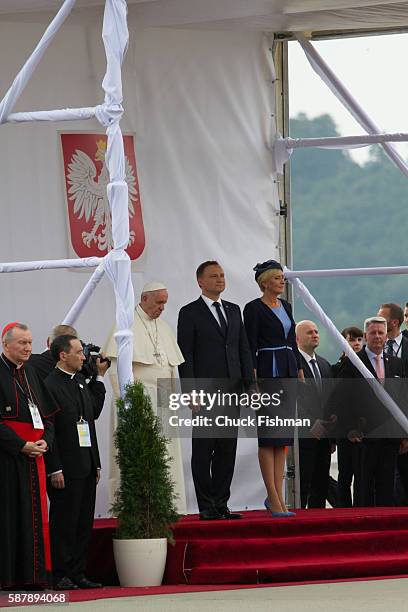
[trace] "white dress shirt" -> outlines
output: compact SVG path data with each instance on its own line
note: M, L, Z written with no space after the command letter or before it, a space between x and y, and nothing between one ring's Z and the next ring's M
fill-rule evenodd
M373 367L375 372L377 371L376 368L377 361L376 360L377 354L373 353L367 346L365 346L365 350L368 356ZM384 372L385 372L384 356L383 352L381 352L380 357L380 361L381 361Z
M313 358L315 360L317 369L320 374L320 378L321 378L321 374L320 370L315 353L311 356L310 355L299 348L299 351L306 361L313 376L315 378L313 367L310 363L310 362Z
M401 332L397 337L393 339L393 343L392 345L393 351L393 355L399 358L401 358L401 345L403 336ZM386 351L387 349L387 343L385 349Z
M215 318L218 324L221 326L221 323L218 315L217 310L213 305L214 302L220 303L221 311L225 319L225 321L228 325L228 320L224 307L220 298L217 299L219 300L214 300L202 294L201 297L204 301L208 307L210 311Z

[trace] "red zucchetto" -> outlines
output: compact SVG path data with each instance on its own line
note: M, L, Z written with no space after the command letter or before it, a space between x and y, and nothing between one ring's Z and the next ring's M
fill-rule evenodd
M11 329L20 324L18 323L20 322L16 321L8 324L3 328L1 337L3 338L6 333Z

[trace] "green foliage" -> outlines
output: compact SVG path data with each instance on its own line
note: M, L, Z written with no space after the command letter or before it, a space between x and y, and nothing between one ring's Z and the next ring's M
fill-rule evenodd
M291 196L293 220L293 252L295 269L370 267L407 265L407 255L405 249L408 190L408 183L406 178L385 155L381 147L371 147L370 161L362 166L353 161L346 151L320 149L295 150L291 159ZM361 327L365 318L377 313L379 305L384 302L405 303L408 299L408 284L406 275L309 279L305 283L339 329L355 324ZM333 120L328 114L311 120L302 114L291 120L291 137L312 137L336 135L337 131ZM324 340L321 344L321 353L334 361L340 352L333 342ZM295 303L296 319L310 318L310 313L298 299Z
M121 475L121 482L111 511L118 519L117 538L124 539L168 538L172 542L171 525L179 519L174 503L174 485L170 477L169 464L171 460L167 454L167 439L162 435L160 423L153 411L150 397L140 380L126 386L124 398L118 400L118 424L115 436L115 446L117 450L117 460Z

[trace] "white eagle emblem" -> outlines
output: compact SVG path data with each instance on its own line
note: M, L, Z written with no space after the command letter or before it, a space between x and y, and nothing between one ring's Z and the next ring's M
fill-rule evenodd
M96 179L97 171L96 166L90 157L83 151L76 149L68 166L67 181L69 186L68 197L74 204L73 212L80 220L84 217L87 223L92 217L94 222L91 231L82 233L82 241L89 249L94 241L99 251L110 251L113 247L111 213L107 196L107 187L109 180L109 175L105 160L106 146L106 141L100 140L96 142L97 148L95 160L102 163L102 170ZM134 203L138 198L138 193L136 185L136 180L133 169L127 157L125 157L125 177L128 187L128 205L129 217L132 218L135 212ZM135 241L135 233L132 229L130 233L129 245Z

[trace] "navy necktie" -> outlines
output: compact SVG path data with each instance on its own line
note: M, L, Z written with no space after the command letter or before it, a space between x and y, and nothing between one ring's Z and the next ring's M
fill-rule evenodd
M393 347L394 342L392 339L388 339L386 343L386 355L389 356L394 356L394 352Z
M312 358L309 363L311 364L316 384L317 387L320 393L322 390L322 384L321 375L317 365L317 362L315 358Z
M227 334L227 323L221 309L219 302L213 302L212 306L216 309L218 316L221 329L224 336L228 335Z

